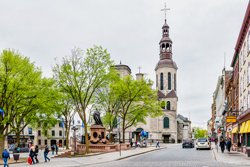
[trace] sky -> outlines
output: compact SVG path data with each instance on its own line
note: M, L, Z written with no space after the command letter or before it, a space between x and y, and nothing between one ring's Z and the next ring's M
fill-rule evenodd
M155 81L155 73L154 68L159 59L159 42L161 38L161 28L164 23L164 13L160 11L164 6L165 0L68 0L22 0L0 0L0 50L8 48L18 50L22 55L26 56L39 67L41 67L45 77L52 77L52 68L56 61L70 54L71 49L75 47L79 47L85 50L95 45L101 45L108 50L116 64L120 63L130 66L133 75L139 71L138 67L141 66L141 72L145 73L147 77ZM178 113L190 118L194 126L206 127L207 120L211 118L211 111L212 95L215 89L218 77L221 73L225 63L226 69L231 69L230 64L234 53L234 49L249 0L167 0L166 5L171 10L167 12L167 21L170 28L170 37L173 42L173 59L177 64L178 68L177 79Z

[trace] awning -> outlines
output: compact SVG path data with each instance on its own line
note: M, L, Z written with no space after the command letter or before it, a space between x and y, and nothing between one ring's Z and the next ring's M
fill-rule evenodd
M250 120L248 120L246 125L245 126L245 133L250 133Z
M234 127L231 133L234 133L232 134L237 133L238 129L238 126L237 126L235 127Z
M249 119L248 122L247 120L244 128L243 133L248 133L248 128L250 124L250 123Z
M246 122L243 122L241 125L239 134L240 133L244 133L245 126Z

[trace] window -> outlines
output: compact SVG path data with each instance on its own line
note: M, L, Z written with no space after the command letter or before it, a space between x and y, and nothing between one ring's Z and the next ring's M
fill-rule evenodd
M32 134L32 128L28 128L28 134Z
M165 101L161 101L161 108L164 109L166 108L166 102Z
M62 136L62 131L59 131L59 136Z
M170 101L167 101L167 110L171 110L171 105Z
M163 73L161 73L160 76L160 90L163 90L164 88L163 83L164 85L163 78Z
M38 136L41 136L41 130L38 130Z
M163 128L169 128L169 118L167 117L165 117L163 121Z
M156 87L158 87L158 75L156 75Z
M176 74L174 74L174 90L176 91L177 90L176 87Z
M45 138L44 142L46 146L47 144L47 140Z
M45 134L46 137L47 135L47 131L46 129L44 134Z
M169 71L168 76L168 90L171 90L171 73Z
M60 120L59 125L59 127L63 127L63 124Z
M55 132L56 131L52 130L52 136L55 136Z
M38 141L38 145L41 145L41 140L39 139Z

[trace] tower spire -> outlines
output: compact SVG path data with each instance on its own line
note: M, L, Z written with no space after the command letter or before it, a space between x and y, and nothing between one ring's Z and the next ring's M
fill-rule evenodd
M165 14L165 24L166 22L166 14L168 10L169 10L171 9L166 7L166 1L165 3L165 7L162 9L160 10L163 11Z

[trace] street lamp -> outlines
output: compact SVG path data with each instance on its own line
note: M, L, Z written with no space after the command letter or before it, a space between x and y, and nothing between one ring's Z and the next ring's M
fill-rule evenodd
M73 125L72 129L74 132L74 152L76 152L76 130L78 130L78 128L74 126Z

